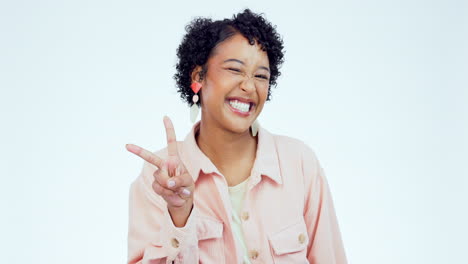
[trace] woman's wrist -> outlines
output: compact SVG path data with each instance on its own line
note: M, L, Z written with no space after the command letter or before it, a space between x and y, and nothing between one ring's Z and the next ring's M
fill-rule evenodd
M184 206L178 207L174 207L168 206L168 210L173 222L175 226L180 228L185 226L193 208L193 201L191 198L189 201L188 199Z

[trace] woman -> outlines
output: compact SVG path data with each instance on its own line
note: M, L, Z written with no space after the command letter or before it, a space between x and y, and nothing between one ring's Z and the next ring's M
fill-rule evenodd
M167 148L154 153L132 144L127 144L127 150L146 160L142 172L132 184L130 192L129 247L128 263L312 263L321 264L346 263L346 258L330 192L324 173L313 151L300 141L288 137L271 134L255 122L270 96L270 87L275 85L283 59L283 42L274 27L261 16L247 9L231 18L220 21L197 18L186 28L187 33L178 49L178 63L175 77L181 96L195 111L200 105L202 114L201 119L182 142L177 142L173 126L169 118L164 117L167 139Z

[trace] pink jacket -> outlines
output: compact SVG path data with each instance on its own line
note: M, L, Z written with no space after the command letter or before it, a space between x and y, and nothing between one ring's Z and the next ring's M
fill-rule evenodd
M251 263L302 263L325 264L347 264L346 257L330 191L324 172L314 152L301 141L283 136L273 135L260 126L258 134L258 144L256 158L249 181L242 216L242 225ZM195 140L194 133L199 126L197 122L183 142L178 142L179 156L195 181L194 207L185 227L177 228L173 225L164 200L152 190L153 173L157 168L151 164L145 162L141 173L132 184L130 190L128 242L128 263L154 264L159 263L242 263L242 253L231 230L231 205L226 181L214 165L199 149ZM155 153L164 159L168 153L165 148Z

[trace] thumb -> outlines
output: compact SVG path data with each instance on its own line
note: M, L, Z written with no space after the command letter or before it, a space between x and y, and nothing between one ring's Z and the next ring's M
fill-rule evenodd
M180 188L179 188L178 192L177 192L181 198L186 199L191 197L192 195L192 191L191 191L186 187L182 187Z
M190 191L192 188L193 190L193 185L194 185L192 177L186 172L179 175L173 176L171 177L167 180L169 184L169 181L172 182L169 187L170 187L170 189L176 192L178 192L185 188ZM189 195L188 192L187 195Z

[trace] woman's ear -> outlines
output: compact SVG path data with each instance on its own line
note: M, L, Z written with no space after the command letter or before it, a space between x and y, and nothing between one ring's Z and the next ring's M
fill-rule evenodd
M191 74L191 79L192 83L195 82L201 82L202 77L201 79L202 66L197 65L194 69Z

